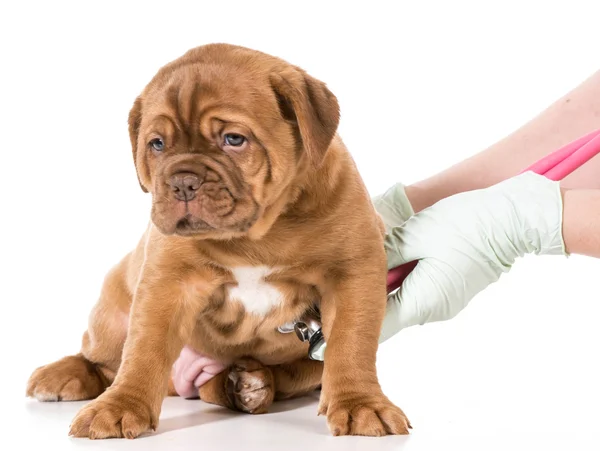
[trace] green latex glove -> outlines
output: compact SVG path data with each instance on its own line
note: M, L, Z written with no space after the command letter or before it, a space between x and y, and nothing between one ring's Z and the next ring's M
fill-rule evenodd
M390 234L394 228L400 226L406 222L410 217L414 215L414 211L410 202L405 193L405 186L401 183L397 183L384 192L383 194L373 197L372 200L376 210L382 218L386 229L386 233Z
M407 262L418 260L418 264L399 289L389 295L386 315L380 339L380 343L409 326L451 319L467 306L476 295L509 271L517 258L530 253L541 255L566 255L562 234L562 198L558 183L530 172L512 178L488 188L458 194L445 199L415 215L405 194L403 184L397 184L373 200L376 210L382 215L388 232L385 242L389 269Z

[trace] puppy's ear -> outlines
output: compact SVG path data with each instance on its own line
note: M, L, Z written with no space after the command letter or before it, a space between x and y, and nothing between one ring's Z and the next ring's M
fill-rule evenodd
M136 170L136 174L138 178L138 181L143 192L147 193L148 191L141 181L137 168L137 151L138 137L141 120L142 104L141 98L137 97L129 113L128 121L128 125L129 133L132 149L134 165Z
M293 121L297 124L304 148L310 160L317 166L323 161L327 150L337 130L340 118L339 105L337 99L324 83L312 77L302 70L296 67L291 67L270 75L270 83L277 96L282 115L285 119Z

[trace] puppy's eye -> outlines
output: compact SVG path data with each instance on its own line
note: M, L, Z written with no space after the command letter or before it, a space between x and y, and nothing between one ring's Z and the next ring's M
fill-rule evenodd
M239 134L233 133L229 133L224 135L224 145L229 146L235 147L239 147L243 145L246 140L247 139L243 136Z
M156 151L160 152L164 150L164 142L159 138L153 138L149 143L152 148Z

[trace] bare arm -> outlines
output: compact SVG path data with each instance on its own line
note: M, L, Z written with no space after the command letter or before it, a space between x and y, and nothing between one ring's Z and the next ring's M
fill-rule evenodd
M563 190L563 200L564 204L563 223L563 236L567 252L574 254L578 254L593 257L600 258L600 190L596 189L589 190L585 189L573 190Z
M549 153L591 131L600 128L600 70L553 104L515 132L481 152L429 178L416 183L406 188L406 193L415 211L420 211L442 199L457 193L490 186L518 174L521 170ZM600 189L600 155L573 173L562 182L563 187L573 189Z

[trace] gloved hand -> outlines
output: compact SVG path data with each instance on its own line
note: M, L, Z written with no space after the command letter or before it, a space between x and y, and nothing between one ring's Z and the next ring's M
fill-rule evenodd
M473 297L510 270L516 259L526 254L547 255L567 255L562 235L562 197L558 183L529 171L488 188L461 193L444 199L415 215L409 215L412 209L401 184L397 185L382 195L373 199L376 208L384 218L388 232L385 242L389 269L417 259L418 264L405 280L400 288L389 295L386 314L380 339L380 344L404 328L414 325L451 319L464 309Z

